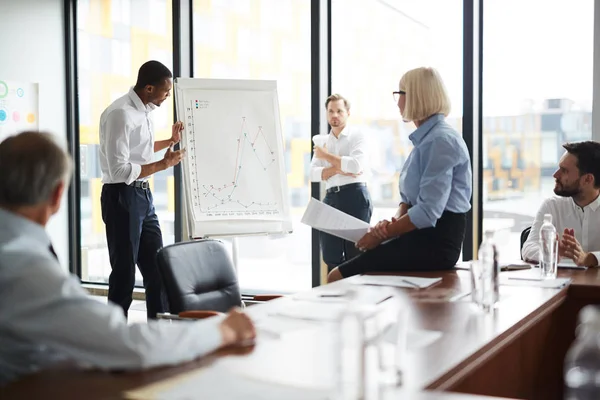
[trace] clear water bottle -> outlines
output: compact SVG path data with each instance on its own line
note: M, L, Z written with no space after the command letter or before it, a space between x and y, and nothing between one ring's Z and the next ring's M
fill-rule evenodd
M494 232L487 230L484 235L484 239L479 249L478 256L478 260L481 270L481 277L480 277L478 298L481 306L485 311L492 309L499 300L499 273L498 254L497 249L494 243Z
M349 301L344 310L339 314L337 328L337 343L335 356L337 360L336 371L336 381L334 399L345 400L362 400L365 398L366 382L365 359L366 345L365 322L360 311L360 305L355 301L356 293L351 291L347 294Z
M539 240L540 249L539 258L541 274L542 278L549 279L555 279L557 274L558 242L556 238L557 234L556 230L552 222L552 214L544 214L544 222L540 229Z
M600 399L600 309L594 305L588 305L581 310L579 314L579 324L576 331L577 336L566 355L564 366L565 400L596 400Z

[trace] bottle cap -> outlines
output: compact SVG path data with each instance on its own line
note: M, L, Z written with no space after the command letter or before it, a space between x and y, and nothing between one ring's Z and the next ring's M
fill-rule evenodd
M548 222L552 223L552 215L550 214L545 214L544 217L544 222Z
M587 305L581 309L578 316L579 324L583 324L596 325L600 324L600 307L596 305Z

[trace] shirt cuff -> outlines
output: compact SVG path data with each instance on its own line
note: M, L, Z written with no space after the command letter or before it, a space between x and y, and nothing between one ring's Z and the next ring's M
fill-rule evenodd
M430 221L428 217L420 205L415 205L408 210L407 214L412 222L418 229L422 229L431 227L435 227L437 221Z
M596 260L597 262L595 266L598 266L600 263L600 251L593 251L589 253L593 254L596 258Z
M311 182L321 182L322 180L322 172L324 169L324 167L313 167L311 171Z
M141 165L131 163L131 171L130 173L125 181L126 184L129 185L135 181L139 176L141 173Z
M219 327L224 318L212 317L208 319L194 322L198 340L197 341L196 356L199 357L210 353L220 348L223 342L221 331ZM182 323L188 323L187 321Z

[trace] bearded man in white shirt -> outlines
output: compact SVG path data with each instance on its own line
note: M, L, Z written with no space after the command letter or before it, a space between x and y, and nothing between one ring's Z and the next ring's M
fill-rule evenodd
M122 307L126 316L131 303L135 280L135 265L140 268L146 293L147 318L156 318L157 313L168 311L167 301L157 264L157 251L163 247L162 236L149 185L148 178L155 173L169 168L179 163L186 150L173 151L173 145L180 141L180 132L183 128L181 121L173 125L171 139L155 141L150 112L161 105L169 96L172 86L172 75L169 69L158 61L148 61L140 67L136 85L125 95L115 101L102 113L100 121L100 148L99 155L103 184L101 196L102 217L106 227L106 234L111 266L108 299ZM154 161L154 153L168 148L162 160Z
M554 192L559 197L553 197L544 201L537 214L529 236L522 249L522 256L525 261L537 261L539 257L539 232L545 214L551 214L553 224L561 236L559 243L559 258L567 258L572 260L577 266L596 267L600 258L600 143L591 141L563 144L566 151L559 161L559 167L553 176L556 181Z
M240 343L254 338L256 333L252 323L247 315L234 310L224 318L214 317L200 321L180 322L150 321L146 324L128 324L120 306L95 300L82 288L77 278L66 272L60 265L45 229L48 220L59 210L62 196L70 180L72 161L68 154L55 143L51 135L37 132L26 132L6 139L0 145L0 248L0 387L25 375L66 362L72 362L81 366L105 369L134 370L163 365L172 365L192 360L224 346Z
M339 94L333 94L327 98L325 105L327 112L328 123L331 127L331 132L324 138L322 146L315 142L313 158L311 162L311 182L326 182L326 195L323 201L327 204L359 219L369 223L372 215L373 208L371 198L367 189L365 172L367 168L368 156L367 141L364 135L360 130L347 126L347 121L350 114L350 102ZM320 239L324 262L328 265L329 272L338 265L355 257L361 253L353 243L320 231Z

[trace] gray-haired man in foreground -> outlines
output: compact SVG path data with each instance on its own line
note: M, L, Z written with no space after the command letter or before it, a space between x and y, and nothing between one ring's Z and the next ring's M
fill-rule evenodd
M61 268L45 229L46 222L60 209L61 199L70 179L72 162L68 154L54 142L51 135L34 132L25 132L5 139L0 145L0 386L19 377L68 360L83 366L107 369L137 369L176 364L192 360L224 346L255 338L255 330L251 321L245 314L232 310L224 319L215 317L202 321L173 323L150 321L146 324L128 325L121 308L113 304L104 304L90 297L75 278Z

